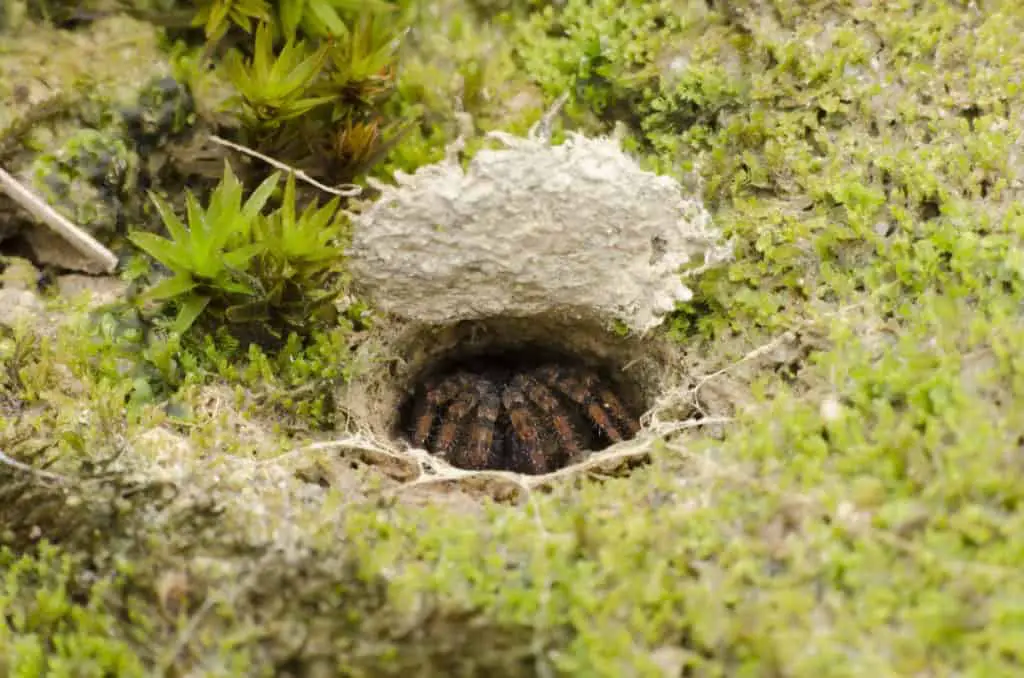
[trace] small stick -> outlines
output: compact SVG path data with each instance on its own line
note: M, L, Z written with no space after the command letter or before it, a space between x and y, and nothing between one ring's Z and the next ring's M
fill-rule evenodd
M9 456L0 450L0 463L26 473L50 480L65 483L69 481L69 479L61 475L33 467L23 463Z
M554 122L569 97L569 91L562 93L542 116L530 129L528 133L529 137L545 142L550 142L552 135Z
M247 147L222 138L216 135L210 135L210 139L219 144L263 161L277 169L291 173L297 178L323 191L339 197L353 197L362 193L362 188L353 184L343 185L344 189L330 187L317 181L305 173L282 162Z
M34 216L66 240L77 250L92 261L98 264L104 272L111 273L117 268L118 260L114 254L85 231L70 221L20 183L2 168L0 168L0 189Z

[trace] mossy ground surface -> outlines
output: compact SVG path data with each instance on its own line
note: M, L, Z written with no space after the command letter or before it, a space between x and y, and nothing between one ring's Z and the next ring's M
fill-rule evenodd
M421 45L399 86L406 103L443 115L453 71L474 88L465 105L487 125L524 128L541 109L516 98L574 92L564 122L594 133L624 123L628 147L700 192L736 245L736 262L701 279L695 300L670 318L667 330L686 347L690 387L681 394L710 414L734 417L711 432L694 428L650 443L649 462L621 476L564 483L511 504L410 485L365 454L307 442L338 436L290 425L290 419L323 420L300 407L307 383L334 385L359 372L348 350L364 333L344 327L301 360L243 357L214 376L200 375L190 355L177 356L188 375L170 406L150 397L116 351L113 326L96 336L75 322L42 336L17 331L0 338L0 452L0 577L0 673L7 675L142 675L833 676L1018 676L1024 669L1024 249L1024 11L1018 2L715 2L570 2L491 18L495 28L423 10ZM433 160L453 127L423 125L389 159L396 168ZM424 44L447 34L453 47Z

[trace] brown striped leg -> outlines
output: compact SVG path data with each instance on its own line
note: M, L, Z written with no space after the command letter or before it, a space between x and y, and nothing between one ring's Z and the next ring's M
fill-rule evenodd
M571 419L565 411L562 404L548 387L530 375L518 375L514 381L515 387L526 394L527 398L538 408L551 423L558 442L564 455L571 457L575 455L580 451Z
M441 417L441 424L436 443L436 453L442 456L456 466L463 467L461 461L461 454L458 445L463 422L468 420L477 404L477 399L474 393L470 391L462 391L454 400Z
M513 440L513 458L511 462L512 469L521 472L538 474L548 472L548 460L541 444L533 416L529 409L526 394L511 383L502 392L502 403L508 416Z
M499 416L500 400L496 386L486 378L480 377L475 386L476 413L469 425L469 433L466 445L458 450L454 458L460 467L470 469L483 469L495 467L495 460L491 457L496 423Z
M621 402L594 374L583 370L575 371L559 370L551 365L537 370L537 377L549 387L566 396L582 407L594 424L613 442L625 440L625 436L609 414L627 430L627 435L635 434L639 429L637 422L628 414Z
M415 426L412 438L413 444L421 448L426 446L435 422L440 412L444 408L461 393L471 388L471 377L465 373L457 373L452 375L448 375L439 380L434 378L428 380L424 386L424 395L417 404L414 420Z

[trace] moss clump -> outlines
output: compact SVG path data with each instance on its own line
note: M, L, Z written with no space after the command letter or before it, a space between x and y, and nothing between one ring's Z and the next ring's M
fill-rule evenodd
M31 169L36 187L43 189L43 196L50 205L63 205L66 216L104 241L124 227L124 201L133 199L137 189L139 159L122 138L92 129L85 129L73 136L57 151L38 155Z
M335 3L328 0L273 4L263 2L216 0L200 4L192 22L204 26L205 41L200 45L182 45L183 55L179 62L188 79L204 90L209 83L226 84L227 96L211 102L206 114L207 122L233 140L333 184L355 181L372 168L394 143L403 124L382 113L383 105L393 90L397 49L405 32L404 13L387 2Z
M116 579L103 577L83 587L75 581L83 579L71 557L44 543L35 557L18 556L6 548L0 548L0 571L4 571L4 594L0 596L0 609L4 610L6 622L0 626L0 671L9 676L33 676L59 674L69 672L84 676L146 676L145 667L126 641L115 633L120 625L110 612L110 603L115 592Z
M546 108L542 93L517 62L512 35L514 28L506 19L487 22L473 20L460 0L448 0L442 3L409 2L406 11L409 30L399 56L401 66L395 75L395 94L385 104L384 109L391 118L414 121L377 168L375 175L385 177L396 170L411 172L423 165L438 161L443 157L445 146L463 132L467 132L466 156L470 156L482 145L482 132L498 129L523 135ZM472 115L474 130L461 130L455 117L460 109Z
M192 94L185 85L172 77L164 76L152 79L140 92L136 103L123 109L121 113L128 135L134 142L140 153L162 148L187 133L195 122L196 114Z
M171 138L187 130L192 121L191 100L169 77L170 63L161 49L159 32L152 26L117 14L65 31L44 23L27 25L5 41L0 66L6 77L0 84L0 154L4 167L36 191L62 213L116 249L118 237L128 225L151 225L154 215L141 198L147 185L167 179L167 152L154 153L154 135ZM0 219L0 237L6 238L31 227L32 221L24 211L4 203Z
M158 184L172 184L181 178L168 161L167 153L155 151L182 137L192 129L195 119L191 96L184 86L170 76L156 76L139 89L137 99L129 104L97 98L82 104L81 117L86 126L68 133L54 148L37 153L23 173L40 196L76 224L119 253L126 251L124 236L128 230L154 228L159 221L153 208L144 199L146 188ZM62 113L68 116L74 107Z

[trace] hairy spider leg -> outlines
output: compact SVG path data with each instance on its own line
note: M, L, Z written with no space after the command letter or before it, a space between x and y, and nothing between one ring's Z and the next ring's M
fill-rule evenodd
M462 457L458 454L452 455L453 448L458 441L459 433L462 424L477 406L477 395L471 391L463 391L451 402L442 418L442 422L435 446L437 452L456 465L460 465L459 460L452 457Z
M572 422L565 412L561 403L549 388L532 376L524 374L516 377L512 386L525 393L529 399L550 419L562 449L570 457L579 453L579 448L573 428Z
M480 379L476 384L476 393L474 397L477 404L475 418L470 424L468 440L464 448L457 451L455 461L460 467L470 469L483 469L491 466L491 455L496 423L499 416L500 406L500 401L497 387L486 379Z
M415 428L412 441L417 447L425 447L429 438L440 408L444 407L461 393L467 389L467 385L471 383L469 375L462 373L457 373L438 380L434 378L428 379L424 385L424 395L417 404L415 419Z
M615 442L620 442L625 438L609 417L604 403L599 402L594 396L595 390L599 392L606 390L602 388L594 375L581 371L577 374L571 373L567 374L552 366L546 366L536 370L541 381L552 388L565 395L584 408L589 417L608 438ZM614 403L621 407L621 403L614 399ZM612 404L608 403L609 409L615 409Z
M626 428L628 436L632 437L638 433L640 429L638 420L630 414L622 402L611 389L592 373L584 372L580 376L589 392L598 396L600 403L606 411L610 411L616 420Z
M521 389L516 387L516 379L503 390L502 397L502 403L506 411L514 437L522 447L521 451L517 446L513 451L512 467L517 470L535 473L545 473L548 469L548 461L540 444L538 433L528 406L526 395Z
M621 400L607 384L603 382L593 372L582 370L577 374L589 392L598 396L600 403L605 410L610 411L617 421L625 427L629 436L636 435L640 429L639 420L630 414Z

